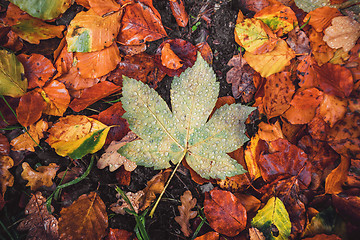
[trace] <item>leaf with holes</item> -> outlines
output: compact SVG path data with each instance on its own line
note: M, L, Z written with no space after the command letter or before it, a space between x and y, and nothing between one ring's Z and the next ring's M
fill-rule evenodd
M172 113L166 103L155 91L139 81L124 77L122 103L126 113L122 116L128 121L130 129L142 139L127 144L118 150L120 154L140 165L162 169L171 167L169 160L176 164L185 157L188 165L202 177L207 179L212 178L218 178L222 179L246 172L242 166L226 154L239 148L247 139L243 122L254 108L246 107L239 104L225 105L217 110L208 122L208 118L215 105L219 91L219 84L216 80L214 72L198 53L197 60L193 67L189 68L178 77L173 78L171 93Z

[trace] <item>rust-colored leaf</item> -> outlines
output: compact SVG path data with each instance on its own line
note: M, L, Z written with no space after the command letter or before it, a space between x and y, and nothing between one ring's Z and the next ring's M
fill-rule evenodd
M197 199L192 196L191 192L188 190L184 192L184 193L180 198L182 205L177 207L179 211L180 215L181 216L177 216L173 219L181 226L181 230L186 237L190 236L192 232L190 228L190 222L189 224L190 219L195 218L197 215L197 211L192 211L191 209L195 207L197 202Z
M56 173L59 168L58 164L52 163L51 163L47 166L41 166L39 167L35 170L32 169L27 162L23 162L22 164L23 172L21 173L21 177L29 182L25 185L30 187L32 191L36 191L38 189L43 186L50 187L54 184L52 180L56 175Z
M299 85L300 87L307 88L317 86L316 68L315 70L316 63L312 56L308 55L300 62L297 68L297 75L300 80Z
M104 239L109 240L134 240L135 236L135 234L131 232L127 231L123 229L114 229L110 228L107 237Z
M169 43L165 43L161 51L161 59L162 65L170 69L175 70L176 70L182 67L184 65L181 63L181 59L171 50L171 47Z
M330 194L337 194L343 191L342 187L346 179L347 174L350 164L350 159L345 157L341 157L341 161L338 167L336 168L327 176L325 184L325 193Z
M246 210L240 202L232 193L227 191L219 190L214 189L205 195L204 208L204 212L206 217L209 222L210 226L216 231L220 233L230 237L235 236L245 229L246 225L247 217Z
M323 40L323 38L324 34L316 31L317 30L311 29L310 28L309 35L310 45L312 50L312 54L314 58L318 64L320 66L327 62L333 57L336 50L329 47Z
M10 149L10 145L8 140L6 136L0 133L0 156L5 155L9 155Z
M324 94L323 100L320 105L319 108L319 113L323 118L326 123L331 127L333 127L337 121L341 120L344 117L347 110L347 101L329 94Z
M121 61L121 59L117 45L114 42L111 46L99 51L86 53L75 53L75 57L77 60L76 68L77 67L82 78L95 78L103 76L107 74L116 68L117 64Z
M48 124L45 120L41 120L36 123L37 124L30 125L28 132L26 132L14 139L10 142L13 151L20 151L27 150L33 152L35 151L34 147L38 146L38 145L40 141L44 136L44 132L48 129Z
M211 65L213 61L213 53L211 48L209 44L205 41L206 42L201 42L197 44L195 46L197 49L201 54L204 60Z
M261 205L261 201L255 197L254 196L240 193L234 193L234 194L245 208L248 215L250 214L248 213L254 213L259 209Z
M309 21L309 25L311 25L317 32L321 32L327 28L331 24L331 20L335 17L339 16L343 16L342 15L338 9L327 6L319 8L318 8L312 11L307 14L303 21L304 23L308 21Z
M28 89L31 89L36 87L40 87L44 86L44 84L52 78L55 73L55 69L53 65L50 60L46 58L42 55L33 53L32 55L21 54L17 56L18 60L23 64L25 71L25 75L28 80Z
M177 23L180 27L186 27L186 26L188 23L188 15L185 9L185 5L183 0L169 0L170 6L172 13L174 16Z
M267 142L273 141L278 139L280 138L284 139L285 138L283 134L281 128L280 123L281 122L277 121L273 124L269 124L264 122L262 122L258 125L259 129L258 132L260 140L261 139Z
M219 240L220 236L221 235L217 232L212 231L210 232L209 232L205 234L194 239L195 240Z
M75 99L70 103L69 107L72 109L77 112L81 111L87 107L101 99L106 97L120 90L122 88L108 81L104 81L97 84L90 88L85 89L80 98L76 99Z
M167 34L162 24L160 15L153 5L151 0L147 0L139 1L131 0L128 5L125 6L125 11L121 21L122 25L118 36L118 40L121 44L130 45L138 45L142 44L146 42L154 41L167 36Z
M14 182L14 176L7 170L14 166L14 162L12 158L8 156L0 156L0 193L2 196L3 197L7 189L7 187L12 187Z
M117 11L120 9L120 5L114 0L87 0L90 8L94 10L99 16L103 16L104 14Z
M106 206L102 200L96 192L91 192L87 195L85 194L80 196L73 204L66 208L63 208L60 213L61 216L59 220L59 231L60 239L81 239L96 240L100 239L106 235L106 229L108 226L108 217L106 211Z
M317 107L319 106L323 99L323 93L315 88L309 88L307 89L299 89L295 94L293 98L290 103L291 106L283 115L290 123L295 124L305 124L310 122L314 118Z
M46 103L40 94L36 91L31 91L29 92L28 92L20 98L19 104L17 108L16 107L16 112L18 119L19 123L25 127L27 127L33 124L40 119L41 116L43 111L46 107Z
M43 111L43 113L50 115L57 116L62 116L68 107L70 102L70 96L64 84L56 80L53 80L49 82L43 87L42 91L39 90L39 92L43 98L46 103L46 107Z
M27 235L27 239L43 239L54 240L59 238L58 229L58 222L56 218L48 212L46 203L46 199L42 195L40 191L35 194L33 194L29 202L26 206L25 210L26 218L21 221L16 230L25 231L29 231ZM54 211L54 207L50 206L51 211Z
M56 76L55 74L54 79L58 78L60 76L69 72L72 66L74 59L74 53L72 52L68 52L67 49L67 45L66 40L67 39L63 38L60 43L58 47L54 52L54 65L57 71Z
M251 180L254 180L260 177L261 177L261 175L259 167L257 163L261 153L262 152L266 149L265 146L265 142L261 140L260 141L259 134L257 133L251 138L250 142L246 147L245 152L244 150L246 164Z
M58 81L63 83L66 87L71 95L74 96L73 93L77 91L81 91L80 92L84 89L89 88L97 84L100 80L100 78L83 78L76 67L71 67L67 73L55 79Z
M333 205L337 211L343 218L352 223L358 223L360 220L360 197L358 196L350 196L332 195L332 199Z
M290 77L291 74L288 72L282 72L277 74L273 74L272 76L268 77L264 87L265 95L263 99L264 108L265 112L269 119L280 115L284 113L290 106L290 102L293 95L295 91L295 86L294 86Z
M273 141L269 144L269 153L262 153L259 158L258 163L262 176L265 181L270 182L276 179L281 178L287 178L293 176L297 176L305 186L309 186L311 179L310 167L307 162L308 158L306 153L296 146L284 139L280 139Z
M360 160L355 159L351 159L350 164L350 166L347 177L345 182L346 186L355 187L360 188Z

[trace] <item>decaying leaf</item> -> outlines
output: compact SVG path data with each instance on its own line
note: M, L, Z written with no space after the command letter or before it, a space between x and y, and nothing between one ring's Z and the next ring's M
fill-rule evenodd
M343 47L344 51L348 51L355 46L356 42L360 36L360 23L359 23L348 16L340 16L332 19L332 26L326 28L324 32L325 34L323 40L332 48L337 49Z
M59 168L59 167L56 163L51 163L47 166L41 166L39 167L35 170L32 169L27 162L23 162L22 166L23 170L22 174L21 172L21 177L25 180L29 180L26 186L30 186L31 190L35 191L41 187L43 186L50 187L54 184L52 180L56 175L56 173Z
M25 94L28 86L27 80L24 76L24 68L22 64L17 60L16 55L6 50L0 50L0 94L2 95L14 97L19 97Z
M343 186L344 185L348 171L350 164L350 159L346 157L342 157L339 166L336 168L327 176L325 184L325 193L330 194L337 194L343 191L342 185Z
M26 206L25 210L26 218L21 221L16 230L25 231L29 231L26 239L38 239L55 240L59 239L58 226L58 222L56 218L48 212L46 203L46 199L42 196L41 192L36 192L38 193L33 194L29 202ZM51 211L54 211L54 207L50 206Z
M141 200L145 194L144 191L141 190L135 193L129 192L127 192L126 195L130 201L133 208L136 213L138 213L139 210L143 203ZM120 199L115 203L111 204L110 207L111 211L115 212L115 213L123 215L126 213L124 209L126 208L132 210L132 209L127 203L120 195L121 194L117 194L116 197Z
M256 216L252 220L250 224L258 229L269 239L286 239L290 236L291 228L291 224L288 212L287 212L283 203L280 199L276 197L271 197L268 201L266 205L260 210L258 212Z
M249 234L250 240L264 240L266 239L263 233L261 232L256 228L249 228Z
M40 141L44 136L44 132L48 129L48 124L45 120L41 120L37 122L37 123L30 126L28 131L22 134L10 142L13 151L20 151L27 150L33 152L35 151L34 147L38 146L38 145Z
M68 207L62 209L60 213L61 216L59 220L59 231L60 239L82 239L95 240L102 239L106 234L106 230L108 226L108 217L106 211L106 206L102 200L96 192L92 192L87 195L86 194L82 195Z
M231 192L219 190L214 189L205 195L204 207L204 211L206 218L209 222L210 225L215 231L230 237L235 236L245 229L246 225L247 218L247 214L245 208L240 202Z
M198 53L198 59L192 68L188 68L180 77L175 77L171 84L172 113L163 99L152 89L137 80L124 78L122 103L126 113L122 116L128 120L130 129L142 139L127 144L118 150L121 155L140 165L162 169L170 167L169 160L176 164L185 157L189 166L204 178L218 178L223 179L227 176L232 176L244 173L243 167L225 153L238 149L246 141L246 137L242 134L244 130L243 120L253 109L239 104L225 105L216 111L211 119L207 122L208 117L215 105L219 89L219 85L215 80L214 72L202 58Z
M296 6L301 9L305 11L306 12L310 12L318 8L323 7L329 5L330 5L330 0L295 0Z
M134 133L130 131L126 136L119 141L113 141L108 147L105 151L105 152L98 161L96 166L100 169L104 169L105 167L109 166L109 171L112 172L119 168L120 166L124 165L125 170L128 171L133 171L137 167L136 163L133 162L120 155L117 151L120 147L124 146L127 143L135 140L138 138Z
M74 159L79 159L89 153L94 153L101 149L105 142L106 137L110 129L111 128L94 119L81 115L70 115L59 119L59 121L55 124L52 127L49 131L49 137L46 141L50 146L54 148L57 153L61 156L68 156Z
M197 211L193 211L190 209L194 208L197 202L197 199L192 197L192 193L188 190L184 192L184 193L180 198L182 205L177 207L179 211L180 215L181 216L177 216L173 219L181 226L181 230L186 237L189 237L191 234L191 232L189 220L196 217L197 213Z
M8 187L12 187L14 182L14 176L7 170L14 166L14 162L12 158L8 156L0 156L0 193L3 197L5 193L7 188Z

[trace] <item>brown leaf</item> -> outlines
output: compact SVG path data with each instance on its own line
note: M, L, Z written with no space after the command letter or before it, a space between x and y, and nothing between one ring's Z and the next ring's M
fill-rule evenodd
M324 120L322 116L319 115L318 110L317 113L313 119L308 123L308 131L312 138L319 140L325 141L327 137L327 132L329 131L330 127Z
M310 42L308 37L307 36L304 31L300 30L298 26L296 27L288 33L288 37L286 41L290 48L294 50L296 54L309 54L311 50L310 46Z
M301 149L284 139L278 139L278 140L270 142L269 147L269 153L262 153L258 161L258 165L261 171L261 175L265 181L270 182L276 179L281 178L287 178L293 176L297 176L305 186L309 186L311 179L311 167L307 164L308 160L307 154L301 150Z
M32 55L21 54L17 56L18 60L23 64L25 72L25 75L28 80L28 89L31 89L36 87L40 87L44 86L44 84L52 78L55 73L55 69L53 65L50 60L46 58L42 55L33 53Z
M154 7L151 0L136 1L132 0L129 4L125 6L125 11L121 21L122 25L118 36L118 40L121 44L130 45L138 45L142 44L146 42L154 41L167 36L166 32L161 22L161 17L158 11Z
M314 58L320 67L321 66L327 62L333 57L336 50L329 47L323 40L323 38L324 34L316 31L317 30L311 29L310 28L309 35L310 45L312 50L312 54Z
M82 78L77 68L73 66L73 67L70 68L68 72L64 74L57 78L55 79L60 82L61 82L65 85L69 92L74 91L82 90L88 88L89 88L97 84L100 80L100 78Z
M351 159L350 163L350 167L346 179L345 183L347 187L355 187L360 188L360 160L355 159Z
M327 6L319 8L318 8L312 11L307 14L303 21L305 24L308 20L310 25L318 32L321 32L327 28L331 24L331 20L335 17L343 15L339 12L339 10L338 9Z
M195 240L219 240L220 236L220 234L216 232L212 231L210 232L209 232L205 234L194 239Z
M205 195L204 208L204 212L206 217L209 222L210 226L216 231L220 233L230 237L235 236L245 229L246 225L247 217L246 210L240 202L231 192L219 190L214 189Z
M131 131L120 141L113 141L108 147L97 162L97 166L99 169L103 169L108 166L109 166L109 171L112 172L119 168L120 166L124 165L125 170L128 171L134 171L137 166L136 163L131 161L120 155L117 151L118 149L126 144L135 140L139 138Z
M192 193L188 190L184 192L184 193L180 198L182 205L177 207L179 211L180 215L181 216L177 216L173 219L181 226L181 230L186 237L190 236L192 232L191 232L189 220L196 217L197 213L197 211L192 211L191 209L195 207L197 202L197 199L192 197Z
M280 115L284 113L290 106L290 102L293 95L295 91L295 87L292 82L290 76L291 74L288 72L282 72L280 73L274 74L267 78L267 81L264 87L265 93L263 100L264 108L265 112L269 119Z
M57 175L58 178L63 180L60 182L63 184L71 181L75 179L81 175L82 175L84 171L83 170L82 168L78 166L75 166L73 167L69 169L69 168L65 171L59 172Z
M26 132L14 139L10 142L13 151L20 151L27 150L33 152L35 151L34 147L38 146L38 145L40 141L44 136L44 132L48 129L48 123L43 120L41 120L37 122L37 123L30 126L28 132Z
M104 203L101 199L96 192L91 192L87 195L85 194L80 196L73 204L66 208L63 208L60 213L61 216L59 220L59 229L60 239L81 239L96 240L100 239L106 235L106 230L108 226L108 217L106 211L106 207Z
M295 124L305 124L310 122L314 118L317 107L319 106L323 99L323 92L322 92L315 88L310 88L306 89L298 89L290 103L291 106L283 115L290 123Z
M226 75L226 81L232 84L232 91L234 98L239 99L237 98L242 98L243 102L247 103L252 100L256 90L254 83L254 78L260 78L259 74L254 71L246 62L241 56L241 54L237 54L239 55L234 55L232 59L228 62L228 66L234 67L228 71Z
M319 113L323 118L326 123L331 127L333 127L336 123L336 122L340 120L344 117L347 110L347 101L329 94L324 94L323 100L320 105L319 108Z
M17 113L19 123L25 127L27 127L33 124L40 119L41 116L43 111L46 107L46 103L41 95L36 91L31 91L29 92L28 92L20 98L19 104L17 108L16 109L16 115Z
M350 159L345 157L341 157L341 162L338 167L333 170L327 177L325 183L325 193L330 194L337 194L343 191L342 187L346 179L346 178L350 164Z
M161 61L162 65L170 69L175 70L176 70L182 67L184 65L180 62L182 61L171 49L171 47L169 43L165 43L161 51Z
M188 23L188 15L185 9L185 5L183 0L169 0L170 6L172 13L174 16L177 23L180 27L186 27L186 26Z
M284 139L285 138L283 134L281 128L280 123L281 122L277 121L273 124L267 124L269 123L262 122L258 125L259 129L258 130L259 138L267 142L270 142L282 138L280 139Z
M254 213L259 209L261 205L261 201L255 197L251 195L244 194L238 193L234 193L234 194L238 199L240 202L245 208L248 215L250 214L248 213Z
M144 195L145 193L141 190L135 193L129 192L128 192L125 194L128 198L129 199L131 204L134 209L135 212L138 213L140 206L141 208L142 203L141 199ZM117 194L118 201L117 202L110 205L110 207L111 211L115 212L115 213L123 215L126 213L124 209L126 208L132 210L131 206L122 198L120 194Z
M79 98L72 100L69 106L72 109L77 112L84 110L87 107L101 99L106 97L122 89L121 88L121 87L107 81L105 81L97 84L92 87L85 89L80 98Z
M156 175L149 181L147 183L147 187L143 190L145 194L142 198L141 200L143 204L140 210L142 211L144 210L151 205L151 204L156 198L156 194L160 194L164 189L164 187L171 173L172 169L167 169L163 171L162 171Z
M21 221L17 228L20 231L24 231L28 230L27 239L39 239L54 240L59 239L58 228L58 222L56 218L48 212L46 203L46 199L42 195L40 191L35 194L33 194L29 202L26 206L25 210L26 218ZM51 211L54 211L54 209L51 205Z
M8 156L0 156L0 193L3 197L5 193L7 188L8 187L12 187L14 182L14 176L7 170L14 166L14 162L12 158Z
M47 105L45 109L44 108L43 113L50 115L57 116L63 116L64 113L68 107L70 102L70 96L64 84L56 80L52 80L45 85L42 90L43 91L39 90L39 92L44 99Z
M5 135L4 135L0 133L0 156L3 155L9 155L10 151L10 145L8 140Z
M261 231L260 231L256 228L249 228L249 234L250 240L265 240L265 237Z
M343 239L338 236L334 234L330 235L324 234L318 234L312 237L304 238L302 239L304 240L324 240L322 239L331 240L339 240Z
M3 117L0 117L0 127L3 128L10 125L16 124L18 121L16 117L8 106L2 98L0 100L0 111ZM6 97L5 95L5 99L8 103L12 109L16 109L18 105L19 99L19 98ZM4 116L4 120L3 118Z
M134 233L127 231L123 229L114 229L110 228L107 237L106 236L105 240L135 240L135 236Z
M39 167L35 170L32 169L27 162L23 162L22 164L23 172L22 171L21 176L24 180L28 180L28 183L25 185L30 187L32 191L36 191L38 189L43 186L50 187L53 185L53 179L56 175L56 173L59 168L58 164L52 163L51 163L47 166L41 166Z
M360 197L358 196L346 196L332 195L332 199L333 205L339 214L346 220L352 223L358 223L360 220Z

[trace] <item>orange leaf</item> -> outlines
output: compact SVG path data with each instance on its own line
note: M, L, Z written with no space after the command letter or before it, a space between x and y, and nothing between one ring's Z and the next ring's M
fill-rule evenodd
M62 116L68 107L70 102L70 96L64 84L56 80L53 80L49 82L43 87L43 91L39 91L45 101L47 105L43 112L44 113L49 115L58 116Z
M63 38L60 43L58 47L54 52L54 65L57 71L56 75L54 77L55 79L64 74L68 73L72 66L74 58L73 59L74 54L73 52L69 52L67 51L67 47L66 38Z
M46 58L42 55L33 53L32 55L21 54L17 56L18 60L23 64L25 71L25 75L28 80L29 86L28 84L28 89L31 89L36 87L40 87L44 86L44 84L52 78L55 73L55 69L53 65L50 60Z
M108 217L106 211L106 207L104 203L98 195L98 194L94 192L90 192L87 196L86 194L80 196L73 204L66 208L64 208L60 211L61 216L59 220L59 229L60 239L80 239L95 240L102 239L106 234L106 230L108 226Z
M75 57L77 60L77 65L75 66L79 69L80 75L84 78L95 78L103 76L115 69L117 65L121 60L121 59L117 45L115 43L110 46L104 49L96 52L84 53L75 53Z
M231 192L227 191L218 190L214 189L205 195L204 207L204 211L206 218L209 222L210 225L215 231L225 235L231 237L235 236L245 229L247 220L246 210L240 202Z
M120 9L120 5L114 0L88 0L88 3L91 9L99 15L102 16L107 13L118 11Z
M161 51L161 59L162 65L170 69L175 70L176 70L182 67L184 65L181 63L181 59L172 51L169 43L165 43Z
M35 151L34 147L38 145L40 141L44 136L43 132L45 132L48 128L48 123L43 120L39 120L36 124L30 125L28 132L26 132L12 140L10 144L11 144L13 152L14 151L18 151L27 150L33 152Z
M290 123L295 124L305 124L310 122L314 118L317 107L319 106L323 99L323 93L315 88L311 88L307 89L299 89L294 96L290 103L291 107L282 115L288 119Z
M258 163L262 176L265 181L270 182L276 179L281 178L287 178L293 176L297 176L305 186L309 185L311 181L311 177L310 168L309 164L307 164L308 158L306 153L296 146L284 139L277 139L279 140L272 141L269 146L270 153L262 153L259 158Z
M122 24L118 37L118 41L122 44L129 45L138 45L142 44L146 42L154 41L167 36L167 34L161 22L161 17L158 11L153 7L152 0L148 0L136 1L132 0L133 3L126 5L124 14L121 22Z
M283 135L279 121L277 121L273 124L269 124L264 122L262 122L258 125L259 129L258 132L260 140L261 139L267 142L273 141L281 138L282 139L286 138Z
M33 124L40 119L41 116L43 111L46 107L46 103L42 97L37 91L33 90L33 91L28 92L20 98L19 104L17 108L16 107L16 112L18 119L19 123L25 127L27 127Z
M319 110L320 115L322 116L325 122L329 124L330 127L333 127L336 122L340 120L344 117L347 110L347 101L334 96L329 94L325 94L322 96L324 96L323 100L320 105Z
M261 153L265 150L265 142L261 140L260 139L258 133L256 133L251 139L244 152L245 156L245 160L247 167L251 180L254 180L260 177L261 177L260 169L259 168L257 163Z
M134 233L121 229L114 229L110 228L109 230L109 234L107 235L106 240L134 240L135 238Z
M220 236L220 234L216 232L212 231L210 232L209 232L205 234L194 239L195 240L219 240Z
M38 189L43 186L50 187L54 184L52 180L56 175L56 173L59 168L58 164L52 163L51 163L47 166L41 166L39 167L35 170L32 169L27 162L23 162L22 164L23 172L22 171L21 176L24 180L28 180L28 183L25 185L30 187L32 191L36 191Z
M330 194L337 194L343 191L342 187L346 179L348 171L350 164L350 159L342 156L341 158L341 162L338 167L333 170L327 177L325 183L325 193Z
M120 90L122 88L108 81L104 81L97 84L90 88L85 89L83 93L80 98L76 99L75 99L70 103L69 107L73 109L74 111L78 112L82 110L101 99L106 97Z
M2 45L3 47L8 48L16 52L20 51L23 47L23 42L17 34L11 30L7 33L7 42Z
M245 208L248 215L250 214L248 213L254 213L259 209L261 205L261 201L255 197L254 196L240 193L236 193L234 194L240 202Z
M309 25L311 25L317 32L321 32L325 29L331 24L331 20L335 17L340 16L342 16L338 9L327 6L319 8L318 8L308 13L305 17L303 21L304 23L308 21L309 19Z
M290 77L291 74L288 72L283 72L274 74L267 78L267 82L266 82L264 87L265 95L263 99L264 108L265 112L269 119L280 115L284 113L290 106L290 102L293 95L295 91L295 86L294 86Z
M50 214L47 208L46 199L42 195L40 191L35 194L34 193L25 208L25 213L27 216L20 223L17 228L17 230L24 231L29 231L27 235L27 239L59 239L58 228L58 221L54 216ZM54 209L50 204L50 211L54 212Z
M72 92L73 91L77 91L92 87L93 86L97 84L100 80L99 78L85 78L81 77L79 72L77 68L75 67L71 67L67 73L55 79L60 82L61 82L65 85L69 92L73 97Z
M7 187L12 187L14 182L14 176L10 173L8 169L12 168L14 166L14 162L12 158L8 156L0 156L0 194L4 197Z
M319 65L320 66L327 62L333 57L336 50L329 47L323 40L323 38L324 34L322 33L317 32L313 29L310 29L309 34L310 45L312 49L312 53L316 61Z
M211 48L209 44L206 41L198 43L195 47L197 48L197 49L201 54L204 60L211 65L212 65L213 59L213 53Z
M186 26L188 23L188 15L185 9L185 5L183 0L169 0L170 6L172 13L174 16L177 23L180 27L186 27Z
M191 209L195 207L197 202L197 199L192 196L191 192L188 190L184 192L184 193L180 198L182 205L177 207L179 211L180 215L181 216L177 216L173 219L181 226L181 230L187 238L188 237L190 236L192 232L190 228L190 222L189 224L190 219L195 218L197 215L197 211L192 211Z

